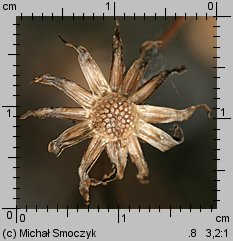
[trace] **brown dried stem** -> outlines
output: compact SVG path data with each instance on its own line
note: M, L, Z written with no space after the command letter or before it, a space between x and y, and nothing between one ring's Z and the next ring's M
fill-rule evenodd
M177 18L169 27L165 32L159 39L160 42L161 40L161 44L159 46L160 49L164 49L168 44L175 36L179 30L183 27L186 22L188 18L183 17L185 16L179 16L181 17L177 17Z

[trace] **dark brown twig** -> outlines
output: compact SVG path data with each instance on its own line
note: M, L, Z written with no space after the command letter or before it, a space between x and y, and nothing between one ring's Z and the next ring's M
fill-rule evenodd
M175 36L177 33L181 28L187 21L188 18L187 17L185 21L185 17L181 16L183 17L177 17L177 18L169 27L165 32L159 39L160 42L161 40L161 44L159 46L160 49L164 49L168 44Z

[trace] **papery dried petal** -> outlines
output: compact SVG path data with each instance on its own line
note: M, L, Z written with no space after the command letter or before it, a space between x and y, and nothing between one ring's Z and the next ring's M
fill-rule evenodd
M184 72L185 68L184 66L180 66L170 70L161 71L158 75L157 75L153 77L149 80L143 85L130 97L129 98L131 101L137 104L143 103L143 102L147 100L160 85L171 75L175 73L179 73L180 74Z
M89 121L83 121L71 127L66 130L56 139L50 142L48 146L48 151L53 153L59 156L64 149L77 144L82 141L88 138L92 137L93 134L91 130L90 123Z
M49 74L45 74L34 79L33 82L49 85L54 86L62 91L66 94L76 102L80 105L84 107L90 108L92 101L92 95L86 90L74 82L66 79L64 78L60 78Z
M109 142L106 146L106 150L109 157L112 163L113 163L117 170L116 177L118 179L122 179L124 174L125 166L126 168L127 158L127 141L123 139L115 142ZM106 179L107 175L103 178Z
M80 192L86 203L87 205L89 202L89 189L90 185L94 185L92 186L98 185L102 183L102 181L98 181L94 179L90 179L88 175L88 174L92 167L95 163L102 152L104 150L106 142L104 138L101 138L97 136L94 136L90 143L86 152L82 159L81 164L79 168L80 184L79 188Z
M137 177L140 182L142 183L146 183L149 182L145 179L148 177L149 173L148 167L143 155L142 149L137 137L133 134L129 136L128 143L128 151L132 161L137 167L138 171Z
M164 152L181 143L181 141L177 141L170 136L170 135L158 128L142 120L139 120L138 122L136 135L141 139L158 149L163 152Z
M65 41L64 39L60 37L65 44L65 45L74 49L78 54L78 59L80 66L89 86L89 87L93 94L98 95L96 96L101 96L111 91L110 87L102 73L99 67L94 60L90 55L86 48L85 48L81 46L77 47L74 45Z
M132 95L137 89L144 74L146 68L147 62L141 57L135 61L127 72L123 81L122 84L121 92L126 96Z
M159 41L146 41L141 45L140 50L140 54L139 58L135 61L127 72L122 85L122 93L127 96L133 95L135 91L139 88L140 85L144 75L147 68L147 66L151 59L154 59L154 56L158 54L159 46L162 43Z
M117 92L118 91L122 81L123 77L124 66L123 59L123 52L122 41L120 35L119 27L119 23L120 22L116 21L116 25L114 31L112 46L112 64L110 72L110 82L109 80L110 87L113 91Z
M61 107L55 108L49 107L51 108L42 108L35 110L30 110L28 111L19 118L21 119L25 119L29 117L30 116L36 117L41 119L50 118L55 118L73 120L83 120L87 119L89 115L89 111L82 108L76 107Z
M168 123L178 121L185 121L189 119L197 109L203 109L207 111L210 117L210 108L205 104L200 104L198 105L189 107L185 109L180 110L164 107L153 106L147 105L137 105L137 109L141 118L145 121L151 123Z

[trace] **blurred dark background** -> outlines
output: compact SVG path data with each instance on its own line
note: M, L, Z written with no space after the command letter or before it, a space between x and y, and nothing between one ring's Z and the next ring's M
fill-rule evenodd
M166 152L162 153L148 144L142 143L142 147L150 172L149 185L141 185L136 178L137 169L129 159L123 180L113 182L106 186L90 187L90 208L94 208L98 205L102 208L116 208L118 204L123 208L133 207L150 208L166 208L173 207L194 208L215 206L216 193L212 191L217 188L214 181L216 174L211 170L216 169L216 154L214 150L216 134L213 130L216 126L216 121L208 118L204 111L198 110L191 119L180 124L184 131L185 139L184 143ZM95 17L95 21L87 17L83 20L77 16L73 21L71 17L54 17L53 21L48 17L34 17L33 22L31 17L24 17L17 28L19 45L17 51L21 55L17 57L17 64L20 64L19 73L21 75L18 79L20 97L17 97L17 105L21 106L18 116L30 109L45 107L75 106L75 103L60 91L52 87L36 84L29 84L32 79L39 75L47 73L73 80L84 87L88 87L77 61L76 53L61 42L58 35L75 44L85 46L99 65L108 80L111 63L111 50L114 21L112 17L103 19ZM17 150L17 156L21 156L17 173L21 178L17 180L17 187L22 188L17 191L18 207L23 207L27 204L29 208L46 208L47 204L50 208L70 206L70 208L85 207L83 200L78 191L79 179L77 172L82 157L90 140L85 141L64 151L59 158L47 151L48 143L69 127L73 125L72 121L53 119L38 120L32 117L24 121L17 120L19 138L16 145L22 147ZM197 22L193 17L189 20L160 55L155 57L149 69L148 75L180 65L185 65L188 71L184 74L170 77L149 100L149 104L171 107L178 109L201 103L208 104L211 108L216 107L216 103L212 98L216 96L212 88L216 86L216 82L211 76L217 76L213 68L216 54L213 27L215 20L211 18L207 20L199 17ZM136 21L132 18L119 18L121 35L123 42L125 62L127 69L139 55L139 48L143 41L158 39L172 23L175 18L167 17L166 21L158 16L156 22L153 17L144 19L137 16ZM89 176L101 176L110 170L109 159L104 151ZM159 125L166 132L173 125Z

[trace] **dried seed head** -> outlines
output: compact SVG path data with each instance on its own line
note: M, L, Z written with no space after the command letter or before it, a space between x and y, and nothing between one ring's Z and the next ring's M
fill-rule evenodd
M134 126L137 119L136 109L133 103L129 102L126 98L115 93L110 94L105 96L98 99L92 110L91 118L92 122L92 126L95 131L105 138L110 140L115 141L119 139L127 137L130 131Z

